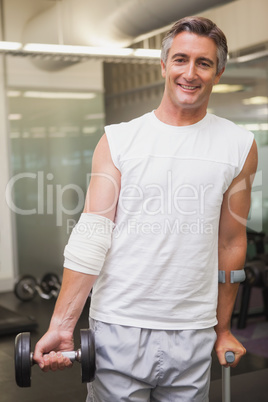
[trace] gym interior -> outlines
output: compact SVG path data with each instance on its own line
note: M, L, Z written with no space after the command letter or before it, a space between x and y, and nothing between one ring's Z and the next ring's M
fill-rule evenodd
M81 382L81 365L75 362L72 368L62 372L44 373L36 366L31 367L31 387L19 388L15 380L14 348L16 335L22 332L31 332L31 350L47 329L61 283L64 247L83 207L90 176L93 151L104 131L105 125L129 120L154 109L160 102L164 86L160 68L160 48L163 37L173 22L187 15L199 15L212 19L226 34L229 47L229 58L226 70L219 84L214 87L209 106L209 112L231 120L253 132L257 143L259 156L258 168L252 191L251 208L247 224L248 246L245 268L247 278L240 285L232 320L232 330L248 351L236 368L231 370L231 401L264 402L268 397L268 156L268 31L267 26L268 0L143 0L0 0L0 184L1 194L0 223L0 402L84 401L86 397L86 385ZM222 370L213 351L211 374L210 402L221 401ZM89 297L75 331L76 350L80 347L79 329L88 328Z

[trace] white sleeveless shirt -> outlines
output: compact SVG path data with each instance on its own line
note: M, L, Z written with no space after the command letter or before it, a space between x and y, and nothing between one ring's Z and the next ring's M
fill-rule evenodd
M90 310L90 317L109 323L155 329L198 329L211 327L217 324L216 315L218 288L218 228L223 195L233 180L241 171L253 141L253 134L237 126L228 120L209 114L196 124L188 126L170 126L158 120L153 111L129 122L108 126L105 129L113 162L121 173L121 188L115 221L112 244L101 272L94 286Z

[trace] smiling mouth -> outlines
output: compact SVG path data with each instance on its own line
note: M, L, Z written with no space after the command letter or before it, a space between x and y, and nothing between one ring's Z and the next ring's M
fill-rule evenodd
M199 88L199 86L192 86L180 84L177 84L184 89L189 90L194 90Z

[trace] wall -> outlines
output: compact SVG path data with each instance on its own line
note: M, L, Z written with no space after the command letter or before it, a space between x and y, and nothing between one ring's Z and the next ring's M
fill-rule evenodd
M55 272L60 276L62 272L63 260L63 251L71 231L84 206L84 200L89 179L93 151L103 131L104 121L104 101L101 63L93 61L77 64L59 71L51 72L40 70L29 59L7 56L7 89L9 113L12 175L7 192L7 202L15 217L17 232L17 247L20 275L33 275L39 280L46 272Z
M0 192L2 196L0 200L0 291L13 289L13 280L17 268L16 265L16 260L14 250L15 245L14 242L14 238L12 234L12 222L11 213L5 201L4 194L10 176L9 161L10 155L8 137L8 123L7 119L5 73L5 58L0 54L0 134L0 169L1 173L0 178ZM0 25L0 41L2 34L2 26ZM1 25L1 17L0 19L0 23Z
M120 63L104 63L104 83L106 96L105 97L106 123L110 124L122 121L127 121L146 112L150 111L157 107L161 100L164 87L164 81L161 75L160 63L156 64L148 64L144 63L140 64Z

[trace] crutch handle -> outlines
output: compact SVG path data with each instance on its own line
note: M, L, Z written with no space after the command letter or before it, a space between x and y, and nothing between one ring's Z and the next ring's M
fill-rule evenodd
M228 351L225 353L225 358L227 363L233 363L235 359L235 355L234 352Z
M231 393L230 374L230 367L226 367L228 368L222 366L222 402L231 402ZM231 351L227 351L225 354L225 358L227 363L233 363L235 359L235 354Z

